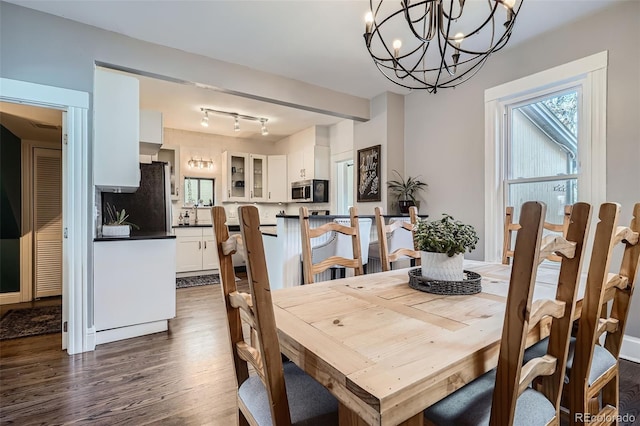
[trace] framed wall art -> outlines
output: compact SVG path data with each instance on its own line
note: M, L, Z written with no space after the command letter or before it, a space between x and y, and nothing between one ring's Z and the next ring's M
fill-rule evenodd
M374 146L358 150L357 155L357 163L358 167L357 174L357 202L370 202L381 201L380 175L381 153L381 145Z

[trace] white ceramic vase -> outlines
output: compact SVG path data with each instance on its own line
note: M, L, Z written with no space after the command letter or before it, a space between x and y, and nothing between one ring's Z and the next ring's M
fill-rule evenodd
M126 237L130 235L130 225L102 225L102 233L103 237Z
M430 279L444 281L461 281L464 279L463 266L464 254L457 254L451 257L450 257L445 253L437 253L421 251L421 260L422 276Z

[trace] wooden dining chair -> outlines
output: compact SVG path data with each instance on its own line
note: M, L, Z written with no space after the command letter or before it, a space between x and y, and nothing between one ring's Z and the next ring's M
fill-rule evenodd
M519 224L513 222L513 216L514 208L510 206L506 208L504 224L503 240L502 263L508 265L513 255L512 245L513 233L518 231L521 228ZM545 230L553 232L566 238L569 224L569 220L572 209L572 205L566 205L564 208L563 224L554 224L545 221L543 226ZM559 262L563 259L559 255L553 254L549 254L546 259L552 261Z
M239 422L243 425L329 425L338 423L338 403L328 390L291 362L282 362L276 327L260 226L258 210L253 206L244 206L239 208L240 229L244 245L250 294L238 292L231 258L237 249L236 238L229 238L225 209L218 206L212 208L213 223L220 264L221 286L227 314L229 333L238 388ZM252 366L257 374L249 375L248 363ZM246 339L243 333L243 322L249 333Z
M613 203L607 203L601 207L600 217L603 230L600 234L596 231L591 262L575 344L575 350L570 367L568 391L571 424L583 424L588 422L583 414L589 413L603 419L610 419L610 423L616 423L619 405L619 370L618 361L633 292L638 276L640 257L640 203L634 205L633 218L629 227L617 226L617 220L620 207ZM624 244L624 252L619 274L608 274L613 247L618 244ZM610 313L606 310L608 302L612 302ZM604 347L600 345L600 340L605 334Z
M426 410L425 417L429 424L490 425L536 425L559 424L560 397L564 380L564 372L570 337L571 325L586 237L589 225L590 205L583 203L577 203L572 214L568 234L572 241L551 241L543 245L542 235L546 206L539 202L527 202L522 206L521 227L517 233L497 368L473 381ZM562 260L556 299L540 300L532 303L537 268L549 252L555 249L561 250ZM527 336L545 317L552 317L548 349L543 355L522 365ZM535 389L529 386L537 378L542 383Z
M635 205L633 213L634 217L629 227L617 226L620 207L614 203L605 203L600 208L585 291L578 326L577 337L571 339L567 361L566 376L569 384L564 387L562 405L569 410L569 419L571 424L579 424L588 423L587 416L592 415L602 419L610 419L609 423L614 422L619 408L618 383L618 361L632 293L639 269L640 247L638 236L640 229L640 203ZM615 245L624 244L624 254L619 274L608 273ZM525 360L538 356L546 350L547 341L543 340L526 351ZM600 338L606 333L604 348L600 344ZM607 313L607 303L613 301L611 312Z
M409 208L410 221L396 221L387 225L384 220L382 207L375 207L375 217L378 239L379 255L382 271L389 271L392 267L392 263L404 258L417 259L419 265L420 257L420 252L415 249L413 237L414 229L417 222L417 208L413 206ZM409 233L412 246L398 247L393 242L407 233Z
M350 226L346 226L335 222L330 222L315 228L310 227L309 213L307 208L303 206L299 209L301 233L303 270L303 278L304 284L309 284L314 282L314 275L323 272L328 269L335 266L341 266L347 268L353 268L355 275L361 275L364 273L362 260L360 236L360 228L357 211L355 207L350 208ZM351 237L353 258L349 258L340 256L331 256L316 263L313 263L312 249L311 239L319 237L330 232L336 232Z

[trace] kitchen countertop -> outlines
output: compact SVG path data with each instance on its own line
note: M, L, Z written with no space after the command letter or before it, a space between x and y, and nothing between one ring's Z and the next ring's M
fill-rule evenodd
M277 226L260 226L260 229L263 235L277 237Z
M94 242L111 241L125 241L140 240L163 239L176 239L175 235L171 233L158 231L159 232L138 232L126 237L107 237L99 236L94 238Z
M350 215L309 215L309 219L325 219L346 218L350 218ZM290 215L284 214L286 215L277 214L275 218L295 219L299 219L299 215ZM384 218L392 218L409 217L409 215L404 215L398 214L396 215L383 215ZM371 218L375 219L375 215L358 215L359 217L366 218ZM425 218L429 217L429 215L418 215L419 218Z
M176 225L172 226L173 229L180 228L178 229L195 228L211 228L213 224L198 224L196 225ZM265 230L262 228L274 228L268 233L271 235L276 236L276 232L275 230L276 224L266 224L261 226L261 230ZM229 231L236 232L240 231L239 225L235 224L228 225Z

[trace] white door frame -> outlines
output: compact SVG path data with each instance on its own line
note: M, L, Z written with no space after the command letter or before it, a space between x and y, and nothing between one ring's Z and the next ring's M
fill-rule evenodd
M63 344L69 355L96 349L92 323L89 313L93 306L89 291L89 270L92 260L89 254L88 218L92 215L88 194L90 185L89 166L88 112L89 106L89 93L3 78L0 78L0 101L25 104L57 109L64 111L63 116L63 188L63 319L67 324L67 332L63 332Z

